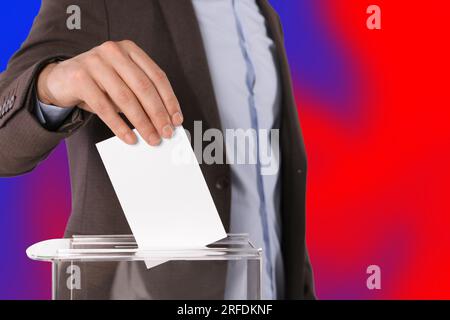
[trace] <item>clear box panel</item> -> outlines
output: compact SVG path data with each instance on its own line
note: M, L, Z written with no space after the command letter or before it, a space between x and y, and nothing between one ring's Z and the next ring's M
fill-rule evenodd
M75 236L70 239L49 240L34 245L27 250L29 257L36 260L48 261L52 262L53 284L53 298L65 300L108 299L185 299L189 300L206 299L224 299L229 300L242 299L257 300L261 298L261 250L253 247L246 235L229 235L228 237L205 248L185 249L165 249L155 248L144 250L138 249L132 236Z

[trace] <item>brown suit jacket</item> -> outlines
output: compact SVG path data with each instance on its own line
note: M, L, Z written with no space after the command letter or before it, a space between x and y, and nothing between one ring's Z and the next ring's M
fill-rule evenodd
M201 36L191 0L43 0L42 6L27 40L9 62L7 70L1 74L0 84L0 140L0 176L12 176L29 172L48 156L51 151L65 138L70 164L72 195L72 212L66 231L66 236L73 234L129 234L130 230L96 148L94 144L112 136L112 132L95 116L77 108L57 131L46 130L38 122L32 112L35 105L34 87L37 74L48 62L69 58L86 51L108 40L117 41L127 39L134 41L154 59L167 74L180 101L185 118L184 126L193 133L193 121L203 121L203 128L220 128L220 121ZM279 18L267 0L257 0L267 20L270 32L277 46L283 90L282 117L280 132L282 156L282 250L285 263L286 285L286 299L314 298L312 273L305 245L305 209L306 157L291 82ZM228 165L202 165L202 170L225 227L229 228L231 194L229 181L230 175ZM151 288L160 287L154 297L176 297L177 293L164 291L164 287L171 283L176 287L182 280L185 287L178 292L181 298L184 290L189 290L189 277L192 266L186 265L183 271L172 272L170 263L155 268ZM204 280L204 298L220 298L223 290L224 269L218 266L217 270L210 270ZM100 268L95 273L97 279L91 279L91 297L105 298L114 270ZM70 30L66 27L67 7L74 4L81 6L81 30ZM215 281L214 290L210 281Z

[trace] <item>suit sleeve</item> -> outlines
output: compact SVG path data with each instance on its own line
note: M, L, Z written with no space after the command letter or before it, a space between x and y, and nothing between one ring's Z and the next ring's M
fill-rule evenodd
M0 74L0 176L12 176L22 174L30 171L49 155L59 142L74 133L89 119L90 114L79 109L74 110L56 131L48 131L40 124L34 113L36 105L35 90L35 83L40 71L49 63L68 59L86 51L108 40L108 24L104 0L43 0L40 11L34 22L28 38L10 60L6 70ZM71 14L66 12L70 5L77 5L80 9L81 29L69 30L66 23Z

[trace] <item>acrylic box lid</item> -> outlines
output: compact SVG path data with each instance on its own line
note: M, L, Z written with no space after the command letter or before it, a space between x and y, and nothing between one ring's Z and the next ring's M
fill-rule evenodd
M228 234L227 237L203 248L152 248L150 249L138 248L133 235L97 235L83 236L75 235L71 238L46 240L35 244L29 247L26 251L28 257L34 260L47 261L127 261L192 260L228 260L251 259L261 259L262 250L254 247L252 243L249 241L248 234Z

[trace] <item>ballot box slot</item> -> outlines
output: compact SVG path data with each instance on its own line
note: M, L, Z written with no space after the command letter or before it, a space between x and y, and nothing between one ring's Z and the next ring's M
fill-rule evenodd
M33 259L47 261L61 260L80 259L86 258L91 259L112 259L112 257L133 261L163 258L164 259L192 259L205 260L216 259L222 255L231 259L246 258L252 258L259 259L261 255L262 250L254 247L252 243L248 240L248 235L244 234L231 235L206 247L198 248L176 248L164 247L138 248L133 236L127 235L120 235L116 236L108 235L73 236L72 238L47 240L36 244L27 249L27 254Z

